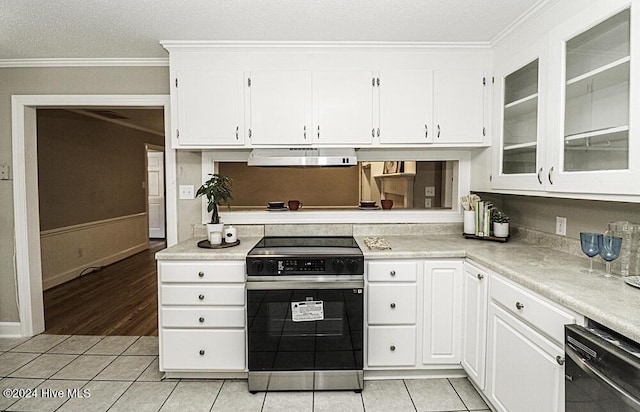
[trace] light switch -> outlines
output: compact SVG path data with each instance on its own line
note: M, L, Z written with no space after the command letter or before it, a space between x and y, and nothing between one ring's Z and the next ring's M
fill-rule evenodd
M179 199L194 199L194 185L179 185Z
M432 200L429 198L425 198L425 208L427 209L432 208Z
M10 166L5 164L1 164L3 165L0 165L0 180L9 180L11 179L10 174Z

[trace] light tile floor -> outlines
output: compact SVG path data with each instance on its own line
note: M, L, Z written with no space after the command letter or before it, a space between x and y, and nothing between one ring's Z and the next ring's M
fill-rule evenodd
M162 411L265 412L274 411L279 412L294 411L299 412L402 411L489 411L488 407L466 378L450 379L396 380L365 381L365 389L359 394L350 391L330 392L277 392L250 394L245 380L195 380L163 379L158 369L158 337L115 337L51 335L42 334L29 339L0 339L0 411L83 411Z

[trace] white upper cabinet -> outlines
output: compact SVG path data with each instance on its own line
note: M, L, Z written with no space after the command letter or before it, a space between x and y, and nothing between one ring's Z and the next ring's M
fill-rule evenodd
M312 75L310 71L274 71L254 71L250 73L247 83L250 103L248 135L251 145L302 145L311 143L311 117Z
M636 42L640 16L629 1L609 0L597 2L557 28L550 33L550 65L551 69L550 100L551 129L550 156L551 161L547 176L547 190L566 192L626 194L640 194L640 172L638 131L633 129L634 120L640 120L638 109L640 102L640 69L636 64L640 59L640 42Z
M495 124L493 152L494 163L492 187L500 189L513 189L544 190L546 179L543 179L545 156L545 143L543 139L546 125L544 112L546 71L546 37L532 47L513 55L509 60L496 65L495 86L495 111L497 118Z
M455 70L434 70L433 90L434 120L435 129L434 143L461 143L479 144L483 142L486 131L483 120L484 116L484 92L485 80L481 70L453 69Z
M433 114L433 70L397 70L380 72L379 99L379 122L380 136L379 140L381 144L416 143L433 143L434 139Z
M220 145L244 145L244 102L243 71L185 70L177 73L174 85L177 98L177 117L176 134L179 144L187 146Z
M314 113L313 130L313 143L321 144L370 145L373 139L374 129L373 111L375 82L374 74L370 71L313 71L313 109Z

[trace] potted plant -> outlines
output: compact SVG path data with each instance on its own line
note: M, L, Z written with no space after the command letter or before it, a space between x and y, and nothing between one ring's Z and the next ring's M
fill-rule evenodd
M221 232L222 233L224 225L220 220L218 206L223 203L229 207L230 207L228 202L233 199L231 192L232 180L224 175L218 174L209 174L210 178L199 188L195 197L206 196L208 204L207 211L212 213L211 221L207 225L207 229L209 236L209 241L211 242L211 233ZM217 244L222 243L221 242L213 242L211 243Z
M493 209L491 213L491 220L493 224L493 232L494 236L499 237L509 237L509 222L510 218L503 212L498 209Z

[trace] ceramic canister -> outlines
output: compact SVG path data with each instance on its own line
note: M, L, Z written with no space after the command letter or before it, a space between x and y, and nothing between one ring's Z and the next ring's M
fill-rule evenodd
M224 234L225 243L232 243L237 241L237 229L231 226L230 226L226 228L225 227Z

